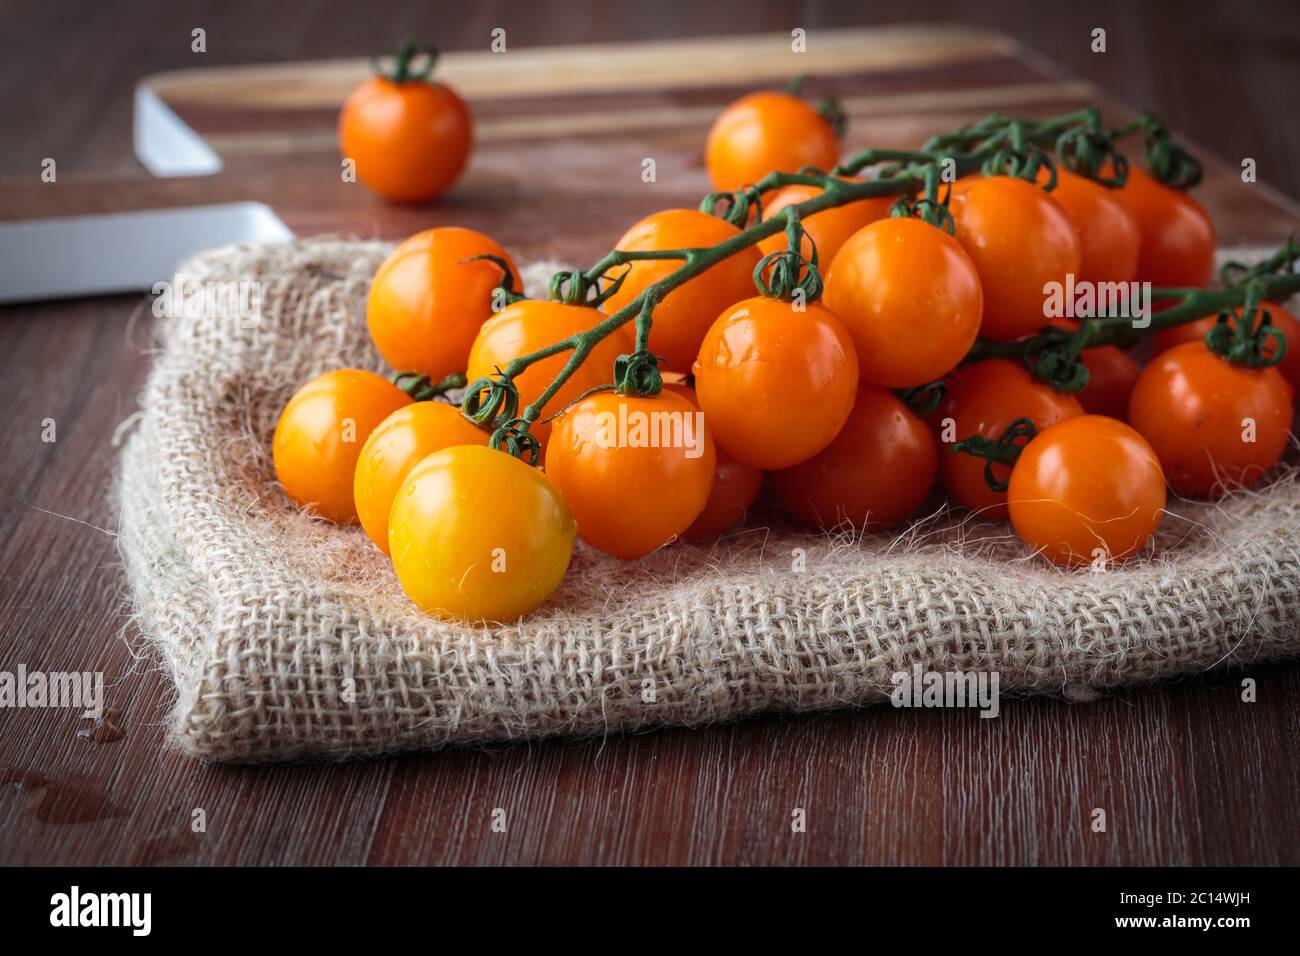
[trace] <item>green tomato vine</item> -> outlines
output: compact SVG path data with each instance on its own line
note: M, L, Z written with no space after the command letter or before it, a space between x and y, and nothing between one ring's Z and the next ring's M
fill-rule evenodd
M821 211L872 198L899 196L892 214L916 216L951 233L954 224L947 205L951 182L973 172L1016 176L1034 182L1046 170L1045 190L1055 186L1058 165L1114 189L1125 185L1130 165L1115 142L1134 133L1144 135L1144 163L1155 178L1175 188L1186 189L1201 181L1201 164L1170 137L1162 122L1147 114L1117 129L1106 129L1092 106L1037 122L996 114L956 131L934 137L917 150L866 149L829 171L772 172L744 190L706 195L699 208L736 225L737 234L712 247L643 251L612 250L589 269L558 273L550 283L550 297L571 304L597 306L610 296L627 275L610 273L637 261L672 260L681 263L618 310L586 330L511 361L493 375L468 384L461 404L464 415L492 433L491 444L535 464L541 448L531 432L543 409L600 341L629 322L635 322L635 352L619 357L612 386L627 394L654 395L662 386L658 358L647 350L654 309L668 294L729 257L783 231L788 249L765 257L754 275L760 293L787 298L799 288L810 302L822 290L815 249L804 259L802 221ZM1063 391L1078 391L1087 385L1087 372L1079 358L1083 349L1106 345L1131 346L1142 336L1211 315L1225 316L1206 342L1229 360L1258 366L1278 362L1286 351L1285 337L1269 323L1260 302L1286 298L1300 290L1300 276L1294 273L1300 244L1290 240L1269 259L1252 268L1225 269L1223 290L1154 288L1150 298L1178 302L1138 327L1130 314L1083 320L1075 332L1052 327L1014 343L977 340L965 362L997 357L1022 361L1036 376ZM568 361L541 395L522 409L513 379L538 360L568 352ZM790 184L818 187L821 193L748 226L750 210L760 211L763 195ZM942 383L931 383L899 392L919 412L935 406L942 397ZM508 268L498 296L506 304L523 298L510 285ZM870 167L879 167L877 178L864 181L848 179ZM426 393L444 384L415 383ZM1271 355L1262 357L1266 342L1274 342Z

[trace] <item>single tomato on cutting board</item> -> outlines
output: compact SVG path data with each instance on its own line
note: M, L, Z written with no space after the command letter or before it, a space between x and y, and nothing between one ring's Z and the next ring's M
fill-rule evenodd
M408 40L398 53L392 72L383 72L376 62L376 74L355 90L345 102L338 124L339 148L344 159L354 161L357 178L381 196L399 202L427 202L444 192L459 176L468 160L473 140L473 123L468 107L452 88L429 78L437 53Z

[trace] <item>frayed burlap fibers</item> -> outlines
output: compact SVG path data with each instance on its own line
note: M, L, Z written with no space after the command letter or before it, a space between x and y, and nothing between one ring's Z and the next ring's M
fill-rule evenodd
M1002 692L1044 692L1080 699L1101 689L1295 653L1300 646L1300 486L1290 477L1214 505L1173 500L1158 541L1142 556L1108 572L1066 573L1027 553L1006 527L937 508L902 536L821 536L794 530L770 514L710 545L672 544L640 562L621 563L579 544L568 577L542 610L515 625L487 627L434 621L415 610L398 587L388 561L357 528L340 528L300 513L276 486L270 441L278 413L294 389L319 372L345 366L381 369L365 328L368 281L389 247L378 243L317 241L215 250L187 263L177 283L255 283L251 293L183 303L194 315L160 319L161 350L143 395L143 412L125 448L119 484L122 546L139 629L175 681L174 738L185 751L219 761L335 757L547 735L604 733L658 723L701 724L765 710L804 711L881 701L892 691L891 676L918 663L931 670L997 670Z

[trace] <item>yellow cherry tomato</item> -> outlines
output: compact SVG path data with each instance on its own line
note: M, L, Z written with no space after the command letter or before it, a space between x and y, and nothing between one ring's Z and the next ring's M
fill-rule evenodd
M512 622L538 608L562 581L570 561L577 524L556 484L542 472L505 453L480 445L457 445L429 455L415 465L396 494L389 520L389 547L398 580L415 605L428 614L471 621Z
M309 381L292 397L281 414L273 437L273 457L277 478L289 497L301 506L336 523L345 524L358 520L352 491L357 459L372 430L393 412L412 401L409 395L376 373L357 369L343 369L325 373Z
M354 480L354 499L359 520L367 535L387 554L388 548L388 520L395 495L413 466L431 453L456 445L469 444L486 445L489 435L465 418L456 406L434 401L420 401L404 406L391 414L373 430L362 449L356 466Z

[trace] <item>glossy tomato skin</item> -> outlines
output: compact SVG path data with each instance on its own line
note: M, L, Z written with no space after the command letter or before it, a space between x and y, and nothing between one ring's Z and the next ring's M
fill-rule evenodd
M1270 315L1272 325L1281 331L1287 340L1287 349L1282 361L1275 366L1293 389L1300 389L1300 321L1289 311L1277 303L1266 302L1261 305ZM1208 317L1161 331L1154 338L1154 351L1160 353L1185 342L1203 342L1206 336L1217 322L1217 316ZM1277 349L1271 341L1264 347L1263 354L1269 358Z
M1169 485L1180 494L1198 497L1210 496L1235 487L1256 485L1280 458L1288 442L1293 418L1292 391L1275 368L1253 369L1234 366L1210 351L1202 342L1179 345L1157 356L1140 376L1130 398L1129 421L1151 445L1164 468ZM1248 422L1253 422L1253 441L1249 440Z
M1212 220L1198 201L1185 191L1173 189L1159 182L1143 170L1130 166L1127 184L1116 193L1133 214L1141 235L1136 280L1152 283L1155 287L1204 287L1213 276L1216 239Z
M730 105L716 120L710 132L706 147L706 165L715 190L723 191L736 190L757 182L772 171L795 172L806 165L829 171L838 162L839 144L833 128L810 104L797 96L782 92L761 92L748 95Z
M694 367L696 394L715 441L737 460L765 471L788 467L812 457L835 438L852 409L857 389L858 365L852 339L840 321L826 308L814 302L797 312L789 302L757 296L741 302L722 314L708 331Z
M983 307L981 286L974 264L954 239L940 229L913 218L892 217L874 222L853 235L837 254L826 275L823 303L842 321L854 341L861 378L870 384L896 388L925 384L946 375L963 359L979 332Z
M954 185L949 205L956 225L956 237L976 266L983 294L983 321L978 334L997 341L1009 341L1028 335L1045 325L1045 285L1053 282L1065 285L1067 275L1079 276L1081 257L1079 237L1067 213L1057 201L1030 182L1005 176L967 178Z
M505 453L480 445L457 445L429 454L412 468L396 494L389 519L389 548L399 583L415 605L428 614L471 621L511 622L539 607L562 581L570 561L576 528L572 514L554 482L538 470Z
M654 398L630 397L606 391L588 396L558 419L546 453L546 470L568 500L578 523L578 534L589 544L624 561L645 556L686 531L702 512L708 500L715 475L716 459L714 444L697 408L681 395L667 389Z
M1157 455L1139 433L1128 425L1103 416L1085 415L1067 419L1045 430L1024 447L1009 478L1008 503L1012 525L1023 540L1057 564L1069 567L1122 560L1143 546L1159 526L1166 502L1165 486Z
M277 478L289 497L302 507L336 523L345 524L358 520L353 497L353 479L360 452L373 429L392 413L413 401L407 394L376 373L357 369L343 369L324 373L302 386L292 397L280 415L273 437L273 457Z
M752 246L733 255L669 293L655 308L649 342L649 351L667 358L670 370L689 371L709 326L725 308L754 294L753 272L761 256ZM740 231L722 219L693 210L677 210L657 212L632 226L617 243L615 248L626 251L645 251L714 246L736 235ZM679 259L633 262L619 290L606 301L602 309L610 315L625 306L648 286L681 267Z
M1049 194L1064 210L1076 229L1080 245L1080 264L1076 280L1095 283L1132 281L1136 276L1141 237L1137 220L1121 198L1119 192L1058 166L1056 187ZM1046 181L1048 173L1044 169L1039 178L1040 186Z
M805 258L810 258L815 243L821 269L828 267L844 244L858 231L871 223L888 217L896 197L888 196L862 200L822 211L800 220L806 234L800 248ZM788 206L800 204L821 194L820 187L795 184L781 188L764 199L762 207L764 220L773 219ZM786 249L788 244L784 230L760 242L758 247L763 256ZM856 177L844 177L857 182L861 180Z
M467 367L467 378L471 382L484 377L492 377L514 359L541 349L598 324L606 317L595 309L545 300L524 300L508 306L484 323L471 349ZM629 323L598 342L589 355L546 405L530 431L544 445L552 430L552 424L541 421L558 412L591 388L613 382L615 360L621 355L632 352L634 342ZM571 353L563 352L537 361L513 380L519 394L519 415L531 403L539 398L564 367Z
M949 380L948 389L936 415L940 441L939 471L943 486L957 503L990 519L1006 519L1006 493L992 490L985 479L986 461L974 455L950 452L947 438L955 442L977 435L996 440L1017 418L1028 417L1040 431L1064 420L1084 413L1079 400L1035 379L1021 363L1000 359L989 359L964 366ZM1010 470L1005 466L994 464L994 476L1005 481Z
M783 508L808 527L830 530L847 523L859 530L876 530L905 521L925 500L934 482L938 455L934 439L925 424L888 390L863 383L859 387L854 408L843 429L832 444L808 461L771 474L772 493Z
M762 488L763 474L761 470L737 461L727 454L715 441L716 464L714 481L704 509L682 536L687 541L707 540L718 536L740 522L755 502ZM699 403L694 389L682 382L665 382L664 389L682 395L698 409Z
M458 178L468 159L474 137L470 111L456 92L446 85L424 81L407 81L399 84L382 77L373 77L355 90L346 101L340 116L338 131L341 155L355 161L357 178L386 199L404 202L423 202L438 196Z
M436 451L460 444L487 445L488 433L474 425L461 414L458 407L437 401L420 401L403 406L383 420L370 434L360 452L354 475L354 500L359 520L364 531L381 550L388 552L388 520L395 495L416 463Z
M442 227L422 231L404 241L386 258L377 271L368 296L367 318L370 334L381 355L395 370L420 372L436 382L453 373L464 371L471 346L484 321L492 315L493 292L503 279L501 269L491 261L464 261L479 255L494 255L510 263L515 290L521 288L518 274L507 252L490 238L472 230L456 227Z

